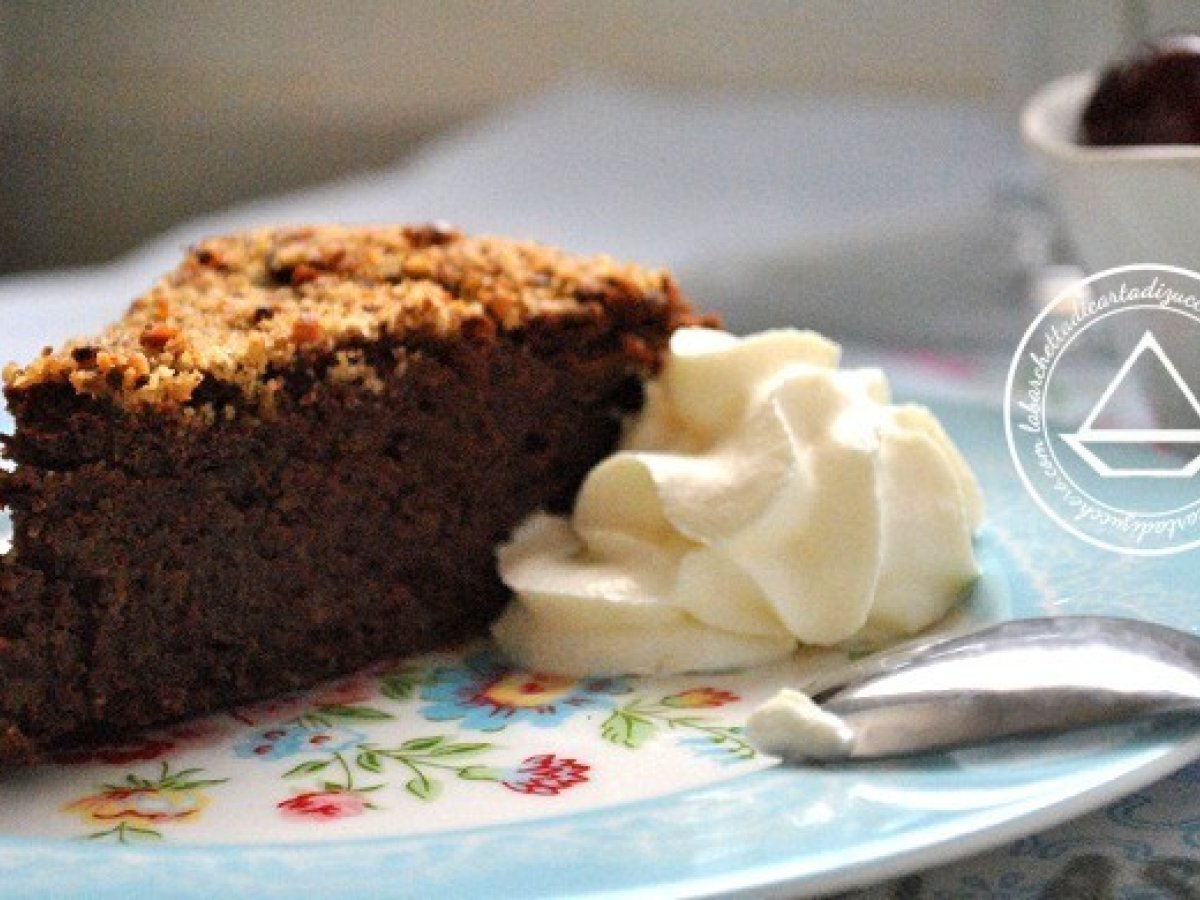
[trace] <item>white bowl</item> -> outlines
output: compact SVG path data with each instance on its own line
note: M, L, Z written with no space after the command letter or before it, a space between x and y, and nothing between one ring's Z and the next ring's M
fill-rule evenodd
M1133 263L1162 263L1200 270L1200 145L1158 145L1107 147L1084 146L1077 142L1080 117L1097 81L1094 72L1061 77L1042 88L1027 104L1020 120L1023 139L1045 165L1070 233L1087 267L1093 272Z
M1136 263L1170 265L1200 271L1200 145L1158 145L1099 147L1081 145L1077 140L1082 112L1093 92L1098 74L1084 73L1059 78L1044 87L1028 101L1021 116L1021 129L1024 142L1044 165L1067 228L1087 270L1094 272ZM1177 334L1164 333L1156 336L1193 389L1200 387L1200 347L1194 342L1194 331ZM1160 424L1190 414L1181 408L1177 388L1164 378L1150 377L1141 384ZM1136 317L1121 317L1122 332L1113 348L1122 358L1143 334Z

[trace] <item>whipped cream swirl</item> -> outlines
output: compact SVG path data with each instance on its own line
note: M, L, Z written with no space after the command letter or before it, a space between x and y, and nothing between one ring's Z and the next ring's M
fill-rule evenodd
M780 329L742 338L711 329L682 329L673 336L662 376L648 385L644 410L628 426L617 453L598 463L583 483L570 520L539 514L526 521L498 551L500 575L517 596L493 628L502 649L524 667L563 674L654 674L751 666L787 656L798 644L833 645L858 637L890 638L910 635L942 617L978 574L971 539L983 516L983 497L968 467L933 415L920 405L891 405L887 380L878 369L838 370L839 347L812 332Z

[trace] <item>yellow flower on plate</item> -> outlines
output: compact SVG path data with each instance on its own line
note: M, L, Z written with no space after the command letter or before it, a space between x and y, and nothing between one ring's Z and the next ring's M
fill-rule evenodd
M194 821L211 801L208 796L194 789L113 788L78 799L64 807L65 811L76 813L88 823L111 824L122 821L150 824Z
M196 777L202 770L195 768L171 772L167 762L162 762L157 779L148 779L129 773L122 782L101 784L98 790L64 805L63 811L80 816L86 823L110 827L106 830L87 836L93 838L113 836L122 843L134 838L161 838L153 826L196 821L211 801L203 789L222 782L226 779L205 779Z

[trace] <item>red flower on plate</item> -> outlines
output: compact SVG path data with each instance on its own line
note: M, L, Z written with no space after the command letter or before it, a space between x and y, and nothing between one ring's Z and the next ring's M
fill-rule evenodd
M661 702L664 706L675 708L691 709L712 708L717 708L740 699L738 695L728 691L707 687L700 687L664 697Z
M557 757L553 753L527 757L519 766L504 773L501 783L508 789L521 793L547 796L555 795L574 786L588 781L589 766L574 759Z
M96 747L69 750L57 755L54 761L60 764L71 764L104 763L118 765L158 760L172 753L176 748L173 741L147 736L139 736L117 743Z
M131 735L117 741L99 746L70 749L56 756L55 761L60 764L104 763L118 765L160 760L174 753L207 745L231 733L231 725L219 716L210 716L184 722L138 735Z
M233 718L244 725L255 726L271 722L288 720L303 713L309 704L306 696L293 694L278 697L263 701L234 708L230 713Z
M319 713L321 707L352 705L373 698L377 691L377 681L373 678L358 674L324 684L306 693L284 695L234 709L231 713L232 717L243 724L252 726L289 720L313 710Z
M306 821L330 821L360 815L367 809L368 805L359 793L343 790L328 790L324 791L302 793L276 804L285 818Z
M310 702L316 706L335 705L347 705L364 702L373 698L377 691L377 680L360 674L340 679L318 687L310 696Z

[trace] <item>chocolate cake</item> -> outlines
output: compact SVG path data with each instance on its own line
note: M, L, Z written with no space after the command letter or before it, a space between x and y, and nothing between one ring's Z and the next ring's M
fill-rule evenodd
M3 439L9 470L0 472L0 503L12 513L13 545L0 560L0 762L31 762L61 747L310 685L376 660L423 651L481 634L507 598L494 570L493 548L527 513L567 507L584 474L616 441L620 415L639 406L641 380L655 370L672 330L696 321L669 275L598 257L580 258L544 246L462 234L440 227L314 228L259 231L204 241L97 340L76 341L4 370L5 394L17 427Z

